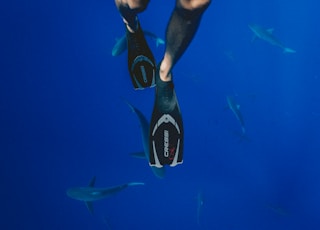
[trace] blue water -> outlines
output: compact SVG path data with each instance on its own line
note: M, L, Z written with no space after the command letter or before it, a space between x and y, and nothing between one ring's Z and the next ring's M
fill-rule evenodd
M184 121L185 137L184 163L174 168L168 168L166 177L160 180L153 175L146 161L130 158L130 153L142 150L138 120L121 99L123 96L150 118L154 99L154 90L134 91L128 74L126 53L112 58L111 51L116 39L124 35L124 26L112 0L89 1L61 0L52 1L5 1L0 8L1 22L0 115L1 123L0 151L1 157L1 204L0 229L157 229L227 229L242 230L297 229L320 229L320 142L320 95L319 23L318 2L310 0L300 1L280 0L266 1L214 1L206 12L194 41L174 69L174 81ZM105 187L130 182L146 182L145 186L131 187L111 197L94 203L95 213L91 215L83 203L66 197L68 187L88 185L93 176L97 176L96 187ZM174 2L152 1L147 11L139 16L142 26L164 38L166 27ZM274 35L287 46L298 51L293 54L284 54L280 48L261 40L251 42L252 34L248 26L251 22L274 30ZM226 110L226 96L233 96L238 103L246 124L246 138L241 138L240 124L230 110ZM159 62L164 52L164 46L157 47L149 40L150 46ZM199 225L197 221L197 194L202 191L203 201Z

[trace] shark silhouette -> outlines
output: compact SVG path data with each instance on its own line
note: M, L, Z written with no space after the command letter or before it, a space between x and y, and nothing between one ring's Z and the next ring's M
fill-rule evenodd
M265 29L260 26L255 24L252 24L248 26L252 31L254 34L254 36L252 40L253 41L257 38L259 38L267 42L272 45L282 48L284 53L295 53L296 51L292 49L285 47L273 34L273 29Z
M240 123L242 131L242 135L246 134L245 133L245 125L243 117L240 111L240 105L238 105L235 101L233 97L229 96L227 96L227 98L228 108L233 112L237 119Z
M144 185L144 183L138 182L133 182L120 185L111 187L103 188L98 188L94 187L95 183L96 177L93 177L87 187L77 187L69 188L66 193L69 197L77 200L84 201L90 213L93 213L93 206L92 202L95 201L103 199L113 195L121 191L130 186L143 185Z
M200 218L202 211L203 206L204 204L203 195L202 191L199 191L197 195L197 223L200 227Z

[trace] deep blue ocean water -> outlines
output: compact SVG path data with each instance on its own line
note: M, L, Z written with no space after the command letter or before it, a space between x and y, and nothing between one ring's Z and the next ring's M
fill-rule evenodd
M265 230L274 229L320 229L320 130L320 64L319 3L313 0L297 1L282 0L264 1L214 1L205 13L196 36L188 49L173 70L175 86L183 116L185 133L184 163L174 168L168 168L164 179L157 179L149 168L147 161L131 158L130 153L142 150L138 120L121 98L125 98L150 118L154 100L154 89L139 91L133 90L127 68L127 53L113 58L111 51L116 39L124 35L124 26L113 2L106 0L84 1L66 0L46 1L5 1L0 6L1 28L0 109L1 201L0 229L153 229L158 230L173 229ZM144 186L131 187L113 196L94 203L95 213L91 215L83 203L69 198L66 194L68 187L87 186L93 176L97 176L96 187L106 187L134 181L145 182ZM174 5L173 1L152 1L146 11L139 16L142 27L164 38L167 22ZM251 42L253 34L247 25L252 23L274 29L274 35L287 46L298 52L285 55L280 48L261 40ZM241 138L241 127L233 112L226 110L227 96L232 96L239 105L246 124L246 138ZM156 47L153 41L148 40L158 62L164 53L164 46ZM203 194L203 203L198 221L197 194Z

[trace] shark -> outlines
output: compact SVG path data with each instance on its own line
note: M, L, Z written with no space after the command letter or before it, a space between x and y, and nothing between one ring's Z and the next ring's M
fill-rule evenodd
M142 141L143 146L143 150L144 151L131 154L134 157L138 158L145 159L149 162L150 153L149 146L149 131L150 125L148 121L141 111L136 108L127 101L125 100L126 103L129 107L133 113L135 113L138 119L140 124ZM154 166L150 166L153 173L156 177L160 178L164 178L165 174L165 169L164 167L160 168L158 168Z
M237 104L232 96L227 96L227 101L228 107L233 113L236 117L237 119L240 123L242 131L242 135L246 134L245 133L245 125L243 117L240 111L240 105Z
M254 34L252 41L253 41L257 38L259 38L267 42L272 45L280 47L283 51L285 53L296 53L296 51L283 45L273 34L274 29L272 28L269 29L265 29L258 25L254 24L248 24L249 27Z
M117 39L115 44L113 47L112 52L112 56L118 56L122 54L127 48L127 42L126 35L123 35L121 38ZM165 41L153 33L149 31L145 30L144 29L144 34L149 37L153 40L155 41L157 47L160 45L164 45L165 43Z
M92 202L95 201L103 199L113 195L131 186L144 185L144 183L140 182L132 182L119 185L111 187L103 188L98 188L94 187L96 179L96 177L94 176L87 187L77 187L69 188L66 192L67 196L68 196L73 199L77 200L84 201L90 213L93 213L94 211Z

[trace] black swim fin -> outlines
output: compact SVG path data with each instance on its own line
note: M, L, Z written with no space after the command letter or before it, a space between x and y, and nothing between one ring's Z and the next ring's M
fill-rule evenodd
M155 74L156 66L154 57L149 47L145 38L139 22L137 21L138 25L138 29L135 33L131 33L126 26L126 33L128 49L128 67L132 82L135 89L142 89L155 86Z
M154 107L150 125L149 145L150 151L150 165L160 168L166 165L175 166L183 163L183 150L184 134L182 118L176 95L174 89L173 81L168 82L164 82L160 79L159 72L159 67L156 74L156 95Z

